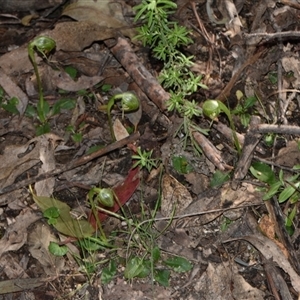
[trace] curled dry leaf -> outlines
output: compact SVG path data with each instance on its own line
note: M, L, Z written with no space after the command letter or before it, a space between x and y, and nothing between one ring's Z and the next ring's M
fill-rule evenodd
M38 260L41 265L42 265L45 272L48 276L54 276L60 273L64 266L65 261L63 257L59 257L55 256L49 252L48 247L51 242L59 242L51 232L50 227L45 224L39 222L35 224L35 225L31 231L28 236L28 244L29 248L28 249L30 253L34 258Z
M36 221L41 218L31 210L27 209L21 212L16 218L15 222L8 226L4 235L0 241L0 258L3 253L10 251L16 251L23 246L27 239L27 227Z
M41 136L34 138L27 142L27 144L20 146L15 145L6 147L3 153L0 157L1 161L5 161L5 165L0 165L0 189L13 183L17 177L34 166L40 162L40 151L43 147L42 145L51 141L51 143L56 143L60 138L53 134L46 134Z
M162 191L161 210L162 214L167 217L172 215L172 213L175 209L177 215L181 213L190 205L193 200L187 188L171 175L164 173L162 181Z

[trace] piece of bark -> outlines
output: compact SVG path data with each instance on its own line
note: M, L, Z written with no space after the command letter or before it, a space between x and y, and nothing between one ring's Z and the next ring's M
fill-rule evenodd
M141 64L139 59L134 52L131 47L129 43L126 39L118 37L117 42L110 50L141 89L149 98L152 102L153 101L162 112L166 110L166 102L170 97L169 93L166 92L148 70Z
M201 148L206 157L221 171L230 170L234 169L232 167L232 166L226 164L223 160L220 153L210 141L202 134L198 132L195 131L192 133L194 138L197 142Z

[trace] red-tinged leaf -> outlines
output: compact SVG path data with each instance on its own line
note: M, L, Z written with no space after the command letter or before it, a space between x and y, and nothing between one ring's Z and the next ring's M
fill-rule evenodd
M139 168L133 168L135 169L131 169L127 177L124 182L120 185L114 188L113 189L113 190L115 194L118 198L120 205L123 206L130 198L138 186L140 181L138 174L139 172ZM117 212L120 208L119 204L116 201L113 207L109 208L105 207L105 209L110 211L113 212ZM100 222L103 222L108 216L106 213L98 211L98 217ZM96 223L95 216L91 213L89 220L93 227L96 228Z

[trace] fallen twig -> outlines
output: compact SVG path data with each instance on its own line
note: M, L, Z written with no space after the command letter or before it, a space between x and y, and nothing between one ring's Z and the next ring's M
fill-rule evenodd
M0 189L0 195L1 195L29 185L42 180L58 175L64 172L68 171L85 164L93 160L94 159L104 155L112 151L120 148L126 145L135 141L139 138L140 134L137 132L119 141L117 141L89 155L84 156L70 163L65 165L59 169L58 169L35 176L29 178Z
M161 86L158 82L151 74L141 63L129 44L126 39L119 37L116 44L110 49L113 54L126 70L128 73L138 85L145 93L158 107L162 111L166 111L166 102L170 96Z

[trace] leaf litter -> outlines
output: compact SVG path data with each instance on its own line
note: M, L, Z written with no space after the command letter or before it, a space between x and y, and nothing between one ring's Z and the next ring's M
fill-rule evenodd
M295 230L291 243L277 240L278 232L268 237L262 236L257 228L257 219L252 220L254 226L249 225L251 206L256 215L272 215L270 207L262 201L263 193L256 190L254 181L244 182L244 176L249 180L248 165L262 153L271 163L292 172L291 168L298 164L299 155L294 133L298 125L298 40L290 38L285 40L284 31L296 34L299 9L291 0L279 5L276 1L239 1L207 1L204 5L192 6L184 1L178 1L177 19L187 21L195 37L194 45L186 50L197 59L193 69L204 74L208 91L197 91L199 102L217 97L234 108L236 90L243 89L246 97L255 95L261 99L263 107L255 106L263 120L281 121L286 127L259 124L255 133L259 149L254 146L239 165L242 170L235 185L220 183L216 189L207 185L216 169L229 173L239 159L234 151L229 128L224 135L223 117L206 138L193 131L205 154L199 158L194 155L191 148L184 148L174 136L175 126L180 120L166 112L165 102L170 96L155 79L161 64L149 61L149 56L133 37L137 33L132 24L132 2L94 1L75 1L62 9L59 2L36 8L41 18L51 16L56 23L53 29L39 18L33 24L28 17L28 28L3 20L4 30L11 27L21 34L28 32L29 36L44 35L56 40L56 49L48 65L38 57L39 68L42 74L44 93L51 104L66 92L69 97L77 97L78 106L71 112L63 109L50 119L52 133L36 137L33 123L24 112L28 104L37 104L36 83L27 51L28 39L11 48L3 41L0 60L0 86L7 92L6 101L15 96L20 100L17 107L20 116L11 117L2 107L0 113L1 156L0 173L1 233L0 246L2 287L0 293L22 298L30 288L33 299L39 299L39 289L57 299L77 299L81 291L89 299L118 299L126 294L128 299L262 299L276 293L285 299L296 299L299 292L299 271L290 254L286 257L283 253L298 253L298 219L294 218ZM170 287L162 288L146 278L126 282L120 273L116 274L111 285L102 285L98 278L102 268L95 269L92 280L84 279L85 288L79 289L79 269L65 257L55 257L48 250L49 242L68 243L68 237L82 238L92 236L95 229L86 200L87 191L94 186L110 184L120 202L111 209L115 214L122 204L125 211L138 215L143 211L148 217L158 201L161 202L155 229L164 231L157 241L164 255L184 255L195 265L192 273L172 274ZM110 98L98 88L105 84L124 91L124 81L126 90L132 88L142 101L141 109L128 118L128 125L122 119L116 117L115 134L120 142L109 148L111 142L105 114L96 110ZM129 124L141 132L140 143L144 150L153 150L155 156L162 159L166 173L160 179L160 169L147 178L138 168L131 170L131 156L136 146L125 146L138 141L138 135L129 142L123 142ZM193 166L192 173L180 174L172 168L172 158L183 154ZM271 151L262 141L261 129L283 134ZM50 227L40 213L52 207L58 208L59 213ZM11 20L26 17L23 7L8 8L17 15L0 16ZM81 74L74 80L64 71L63 66L76 65ZM29 191L29 182L5 194L5 189L33 177L34 190ZM102 155L88 156L87 151L92 147L105 147ZM111 258L108 251L96 253L97 263ZM98 216L101 221L114 222L102 210ZM268 73L276 74L278 85L270 83ZM74 134L82 137L82 143L73 143ZM273 217L270 222L278 231L278 219ZM65 132L66 124L72 124L72 132ZM63 272L76 275L68 281ZM65 234L60 242L57 237L57 231ZM250 134L241 134L246 142ZM170 226L168 218L173 215L174 220ZM214 147L222 143L221 151ZM59 9L59 15L50 15ZM121 33L132 40L120 37ZM46 173L50 174L48 178L41 177ZM201 20L195 17L200 12ZM282 34L283 41L277 39ZM289 212L288 206L282 210Z

